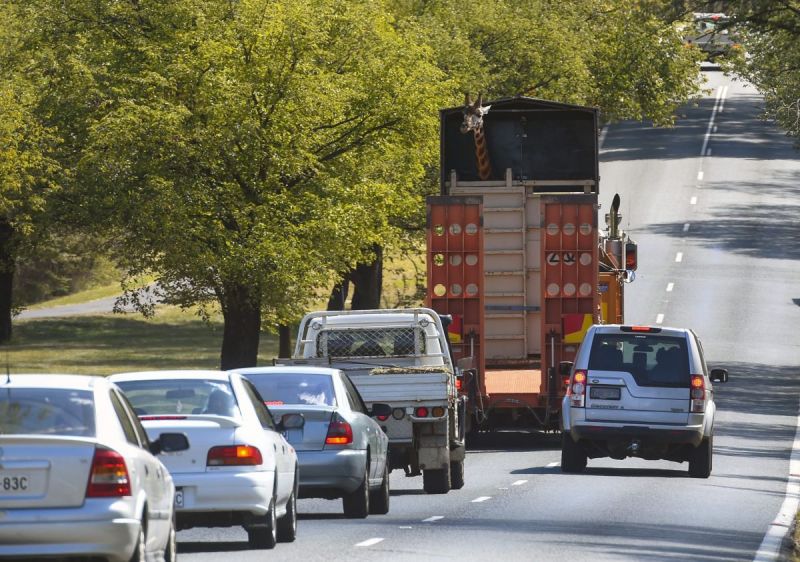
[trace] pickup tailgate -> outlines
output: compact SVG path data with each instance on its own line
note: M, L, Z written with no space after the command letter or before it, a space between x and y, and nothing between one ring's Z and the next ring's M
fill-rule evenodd
M364 401L369 404L376 403L386 403L392 406L404 405L402 403L416 403L434 401L447 402L449 395L449 375L444 372L426 372L424 373L402 373L359 375L350 375L351 380L356 386Z

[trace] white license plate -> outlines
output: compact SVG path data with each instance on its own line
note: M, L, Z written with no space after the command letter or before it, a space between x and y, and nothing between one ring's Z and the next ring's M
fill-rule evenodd
M20 496L29 495L33 490L37 483L31 475L25 472L17 471L0 471L0 496Z
M175 506L178 508L182 508L184 505L184 492L182 488L176 488L175 495Z
M620 387L590 387L590 398L600 400L620 400Z

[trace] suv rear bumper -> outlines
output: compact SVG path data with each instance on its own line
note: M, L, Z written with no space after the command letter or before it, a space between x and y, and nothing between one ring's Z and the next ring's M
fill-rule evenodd
M582 425L573 425L569 433L575 441L583 440L592 442L603 441L618 441L639 439L644 443L656 445L665 444L689 444L695 447L699 446L703 438L703 426L693 427L671 428L655 428L648 426L627 425L623 426Z

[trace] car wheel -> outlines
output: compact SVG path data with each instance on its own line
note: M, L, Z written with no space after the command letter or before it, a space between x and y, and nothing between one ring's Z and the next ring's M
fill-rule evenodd
M366 518L369 512L370 497L369 488L369 463L368 461L364 473L364 477L360 485L354 492L343 495L343 510L346 517L351 518Z
M370 492L369 509L369 513L381 515L389 513L390 497L390 485L388 465L385 462L383 476L380 488L374 491Z
M163 555L165 562L175 562L177 557L176 531L175 530L175 519L174 514L170 524L168 536Z
M425 492L431 494L447 494L451 488L451 483L450 464L448 463L445 468L439 469L423 469L423 487Z
M146 544L145 525L145 521L143 520L139 528L137 539L137 543L132 555L129 562L146 562Z
M298 484L298 475L295 471L293 490L287 502L286 513L278 522L277 533L277 539L281 542L292 542L296 539L297 525L297 506Z
M248 543L251 548L270 549L274 548L277 542L277 527L275 499L273 498L269 508L268 513L263 516L264 520L264 524L257 524L247 528L248 539Z
M450 464L450 471L451 489L461 489L464 485L464 460L459 461L452 461Z
M584 450L579 444L575 443L569 433L563 431L562 436L561 467L561 471L565 473L580 473L586 468L587 462L587 456Z
M689 461L689 475L694 478L709 478L712 469L713 453L713 437L703 439L700 445L692 451Z

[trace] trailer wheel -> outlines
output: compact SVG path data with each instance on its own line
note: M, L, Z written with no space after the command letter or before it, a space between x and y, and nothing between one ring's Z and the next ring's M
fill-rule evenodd
M423 487L425 492L431 494L447 494L451 488L450 469L450 464L448 463L445 468L439 469L423 469Z
M459 461L454 461L450 462L450 471L451 489L461 489L464 485L464 459Z
M587 455L581 446L573 441L571 435L567 432L562 432L562 439L561 470L565 473L580 473L585 469L587 462Z

